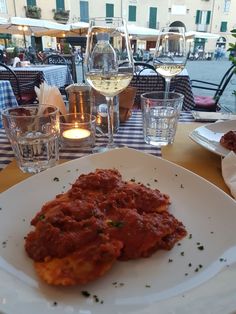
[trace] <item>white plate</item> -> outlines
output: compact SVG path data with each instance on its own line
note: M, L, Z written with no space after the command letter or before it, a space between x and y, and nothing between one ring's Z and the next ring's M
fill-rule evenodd
M236 120L229 120L227 121L219 122L207 124L197 128L190 133L189 135L191 139L200 145L212 152L221 156L226 156L230 151L222 146L219 142L221 137L227 132L231 130L236 130Z
M236 308L235 292L236 286L233 263L236 259L235 243L236 204L232 198L213 185L190 172L180 167L159 158L130 149L123 148L74 160L33 176L0 195L0 312L6 314L30 314L55 313L60 314L71 313L88 314L169 313L199 313L199 306L209 306L213 313L217 313L218 306L222 310L220 303L224 305L224 295L227 301L223 313L233 302ZM149 258L116 263L108 274L98 280L83 287L79 286L71 288L59 288L48 286L39 280L35 274L32 261L27 256L24 249L24 236L30 231L30 220L45 202L53 198L57 194L68 189L75 180L79 174L89 172L99 168L113 168L117 168L122 174L125 180L133 178L169 194L172 201L170 211L185 224L189 235L170 251L159 251ZM83 289L91 293L91 297L86 298L80 294ZM218 276L230 272L229 278L222 281ZM103 300L103 304L94 301L93 295L97 295L99 300ZM231 299L229 288L233 291ZM199 246L203 246L203 250L199 250ZM212 297L213 292L216 298Z

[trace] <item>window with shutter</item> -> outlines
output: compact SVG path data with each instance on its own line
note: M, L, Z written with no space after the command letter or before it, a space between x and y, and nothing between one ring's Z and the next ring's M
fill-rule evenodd
M212 11L207 11L207 13L206 24L209 25L210 24L211 12Z
M136 6L130 5L129 6L129 11L128 20L131 21L135 22L136 20Z
M80 20L83 22L89 22L89 14L88 1L80 1Z
M7 12L6 0L0 0L0 13L2 13L6 14Z
M59 10L65 10L64 0L56 0L56 9Z
M156 29L157 21L157 8L155 7L150 7L149 14L149 28L151 28Z
M232 1L228 0L224 0L224 11L225 13L229 12L230 8L230 2Z
M114 4L112 4L106 3L106 17L114 17Z
M27 0L27 6L36 6L36 0Z
M220 32L221 31L222 32L226 32L227 30L227 22L223 21L225 22L221 22Z
M201 12L202 11L198 10L196 12L195 24L200 24L201 18Z

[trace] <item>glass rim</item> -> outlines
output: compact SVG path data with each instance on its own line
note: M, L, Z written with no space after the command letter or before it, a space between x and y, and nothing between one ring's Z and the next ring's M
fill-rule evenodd
M180 93L174 92L169 92L168 95L175 95L178 97L169 98L169 96L166 98L155 97L155 98L151 96L158 95L163 95L163 97L165 93L164 91L160 91L156 92L154 91L152 92L148 92L141 94L141 99L148 100L146 99L159 100L169 100L167 101L174 100L179 100L184 98L184 95Z
M4 109L1 113L3 118L4 117L9 118L25 119L29 118L31 119L37 117L51 116L56 114L59 113L59 109L57 106L51 105L42 105L34 104L36 105L32 105L26 106L28 105L22 106L17 106L11 107ZM43 113L39 114L38 113L32 114L29 116L25 116L17 115L19 114L13 112L11 115L10 110L21 109L21 108L28 109L35 109L40 107L43 108L53 108L54 110L53 112L49 112L46 114Z
M76 122L77 122L81 125L85 125L89 123L93 123L96 122L96 116L92 114L86 113L68 113L64 115L61 115L60 118L60 125L68 126ZM88 118L88 120L83 122L84 121L76 121L76 120L72 122L65 122L61 121L61 118L70 117L70 116L74 116L75 118L84 116Z

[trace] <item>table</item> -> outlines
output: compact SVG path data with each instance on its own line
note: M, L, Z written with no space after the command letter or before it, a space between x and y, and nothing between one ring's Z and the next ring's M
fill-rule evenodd
M130 119L125 122L120 124L119 133L114 135L115 142L120 145L127 145L128 147L144 151L144 152L153 154L157 156L161 156L161 151L155 147L145 143L143 137L142 119L142 115L140 110L134 110ZM0 128L0 170L2 169L14 159L14 155L11 148L10 144L7 139L4 130ZM91 150L86 149L82 149L71 147L69 148L64 148L60 149L60 159L66 159L68 160L78 158L91 153ZM181 112L181 121L193 121L192 113L188 112ZM106 135L98 135L96 139L96 143L97 145L106 143L108 139Z
M170 308L174 310L179 309L178 313L181 313L184 307L186 313L191 313L192 306L195 310L194 313L199 313L199 311L211 313L210 309L214 304L214 309L218 309L217 313L221 313L222 306L228 310L224 312L231 313L235 308L235 288L236 264L234 263L227 267L205 282L200 284L186 293L182 293L170 299L163 298L160 302L161 308L167 310L160 313L166 313L170 312ZM221 157L210 152L189 139L188 134L201 123L194 123L190 113L183 113L181 117L181 121L186 121L179 123L175 140L173 144L162 148L159 152L164 159L171 161L184 167L202 176L216 185L227 193L230 193L223 181L220 171ZM8 165L5 169L0 172L0 192L1 192L32 175L25 174L18 169L15 162ZM139 111L135 111L133 115L132 119L121 125L121 134L130 132L130 136L132 140L130 144L140 145L139 148L143 147L143 151L146 151L146 147L139 138L140 132L141 115ZM125 136L120 136L122 141L126 142ZM236 255L232 250L232 255ZM231 250L236 249L232 246Z
M146 69L139 75L137 75L132 78L130 85L137 88L137 91L135 100L135 104L137 104L140 106L141 102L140 98L141 94L147 92L160 91L164 91L165 85L165 79L153 71L149 70L150 69ZM170 90L184 95L184 100L182 109L185 111L193 110L195 106L193 93L192 91L190 79L186 70L182 71L180 75L178 75L171 79Z
M0 80L0 128L2 127L1 116L1 111L9 107L13 107L18 105L16 98L13 92L13 90L11 86L10 81L6 80Z
M142 115L140 110L134 110L131 117L128 121L121 123L118 134L113 135L117 144L122 144L135 149L140 150L146 153L150 153L154 155L174 162L198 174L218 186L229 194L229 190L225 184L221 175L221 160L220 156L211 153L189 139L188 135L190 132L201 124L194 122L191 112L181 112L180 120L174 144L162 148L162 150L153 146L146 144L143 139L142 126ZM11 147L6 137L4 130L0 128L0 169L4 169L9 163L10 167L0 172L0 191L25 178L30 175L24 174L17 168L16 163L11 164L14 157ZM60 159L63 161L81 157L91 153L90 150L75 148L64 148L60 150ZM108 141L106 136L101 136L96 139L96 144L102 144ZM12 172L12 175L6 176L7 171Z
M21 88L21 92L28 91L30 89L34 90L34 86L39 86L40 83L45 82L49 85L56 86L59 88L69 84L73 83L71 75L69 69L67 65L34 65L36 66L24 67L16 67L11 69L14 71L19 81ZM8 72L4 69L0 68L0 80L9 78ZM23 87L27 85L26 89L25 91ZM32 84L29 85L30 81ZM14 83L13 86L14 89Z

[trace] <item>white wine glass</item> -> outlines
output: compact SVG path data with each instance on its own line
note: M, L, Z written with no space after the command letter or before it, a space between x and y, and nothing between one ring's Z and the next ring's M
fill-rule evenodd
M185 31L183 27L175 27L169 26L171 27L165 27L161 29L157 39L155 52L153 59L153 64L156 70L159 74L165 78L165 88L166 98L169 93L171 78L181 73L185 66L187 59L186 47L185 36Z
M113 135L114 125L113 121L114 115L114 96L116 96L128 86L133 76L133 60L131 48L125 19L116 17L112 18L91 18L88 32L86 50L84 63L85 67L85 73L87 81L94 89L106 98L108 115L108 142L106 146L99 146L94 148L93 152L102 152L117 147L114 142Z

